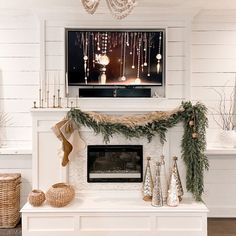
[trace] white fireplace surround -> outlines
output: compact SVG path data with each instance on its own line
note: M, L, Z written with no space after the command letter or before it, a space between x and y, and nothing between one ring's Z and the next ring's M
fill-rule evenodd
M152 207L150 203L143 201L141 191L142 183L87 183L86 173L87 169L86 153L87 149L85 149L75 158L70 163L68 167L61 167L60 151L58 155L61 144L50 128L65 116L68 109L32 109L33 127L33 188L38 188L45 191L53 184L57 182L68 182L76 187L76 199L70 204L63 208L55 208L51 207L46 203L41 207L32 207L27 203L22 210L22 236L78 236L102 236L106 235L115 236L127 235L132 236L142 236L146 235L155 236L180 236L184 235L193 236L207 236L207 209L204 204L195 202L191 199L191 195L185 192L184 198L179 207L174 208L166 206L160 208ZM128 99L115 98L111 99L79 99L81 110L86 111L90 110L112 114L134 114L160 110L171 110L180 105L163 99L152 98L146 99ZM144 161L147 156L153 157L152 164L157 160L162 153L166 156L166 166L168 170L171 165L171 157L175 155L181 156L180 144L183 132L183 129L180 123L178 126L169 130L167 134L167 141L163 147L160 144L159 137L154 137L153 141L149 143L144 139L137 139L127 140L123 137L117 136L113 137L110 144L139 144L143 145L144 155ZM83 126L80 131L87 144L103 144L102 135L94 135L93 131ZM185 190L185 169L181 159L179 159L178 164L183 185Z
M87 148L80 152L77 158L72 159L67 167L62 167L60 163L63 154L61 150L61 143L52 132L51 127L61 120L65 116L68 109L32 109L33 125L33 136L33 187L47 190L54 182L69 182L75 186L77 192L95 190L136 190L141 191L141 184L139 183L87 183ZM140 114L151 111L164 110L172 110L181 104L174 106L165 99L160 100L156 98L144 99L116 99L80 99L80 109L84 111L86 110L102 112L121 115L128 114ZM170 136L172 140L182 136L182 129L180 125L172 129L167 134L167 141L162 147L158 136L154 137L150 144L145 138L128 140L121 136L115 136L111 139L109 144L114 145L133 145L143 145L143 149L144 165L146 161L145 157L152 156L152 167L162 153L166 156L166 165L168 170L170 166L172 155L180 156L180 142L171 143ZM80 131L81 136L85 141L87 145L104 145L102 135L94 135L93 131L83 126ZM180 157L179 159L179 166L182 179L184 184L185 176L185 169ZM50 172L50 177L46 175Z

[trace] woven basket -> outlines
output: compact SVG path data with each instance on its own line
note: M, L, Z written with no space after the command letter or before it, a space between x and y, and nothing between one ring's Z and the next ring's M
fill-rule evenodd
M21 175L17 173L11 174L4 174L0 173L0 228L14 228L17 224L19 222L20 216L20 191Z
M70 203L73 199L75 195L75 192L73 187L72 186L65 183L58 183L53 185L52 185L46 194L46 199L49 204L54 207L61 207L65 206Z
M44 192L40 190L36 189L35 189L31 191L28 196L28 202L33 206L37 207L42 205L42 204L45 200L46 199L45 196Z

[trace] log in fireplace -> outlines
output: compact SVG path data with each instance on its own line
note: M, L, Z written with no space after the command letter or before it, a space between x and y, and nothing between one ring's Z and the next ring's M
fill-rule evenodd
M143 178L143 145L88 145L87 166L87 181L90 182L142 182Z

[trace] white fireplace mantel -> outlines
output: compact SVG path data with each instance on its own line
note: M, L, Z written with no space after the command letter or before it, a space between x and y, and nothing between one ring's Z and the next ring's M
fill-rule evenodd
M70 167L62 167L59 151L61 147L61 143L52 132L51 127L66 116L69 108L54 109L50 108L43 108L39 109L32 109L33 131L33 187L45 191L53 184L57 182L69 182L76 186L76 198L69 206L59 209L50 207L46 203L44 206L35 208L26 203L22 210L22 236L68 235L73 236L77 235L86 236L102 236L106 234L113 236L129 235L144 236L145 234L162 236L171 235L179 236L185 234L193 236L207 236L207 207L202 203L196 203L192 200L187 200L191 195L185 192L185 198L179 207L175 208L168 207L158 208L153 207L148 203L142 200L140 183L105 184L105 185L90 183L83 181L78 182L77 179L86 179L86 149L75 160L71 160ZM164 99L153 98L145 99L125 99L121 98L105 99L98 98L89 99L85 98L78 100L79 108L84 111L93 111L104 112L112 114L138 114L153 111L158 111L171 110L179 106L176 101L174 102ZM167 134L167 141L162 148L158 136L150 143L143 139L126 140L125 138L117 136L111 140L111 144L117 144L121 143L130 144L141 142L144 148L145 157L150 154L153 158L153 165L162 152L166 157L166 166L168 169L170 165L169 161L173 155L180 156L180 141L183 133L183 129L180 125L171 129ZM80 130L81 134L86 140L87 145L94 141L96 145L102 143L102 137L94 135L92 130L82 126ZM185 187L185 168L181 160L178 160L179 169L184 189Z
M52 132L51 127L61 120L65 117L70 108L38 108L31 111L32 116L33 134L33 151L32 155L33 171L33 187L42 189L43 190L47 190L52 183L59 182L67 182L68 180L69 172L68 167L62 167L60 163L61 159L60 158L61 154L57 155L61 147L61 143ZM167 99L153 98L133 99L127 98L113 98L109 99L101 98L78 98L78 108L84 111L93 111L104 112L112 114L130 114L139 113L137 114L153 111L171 110L181 105L165 100ZM162 150L168 157L169 151L169 144L167 140ZM86 133L90 131L84 126L81 131ZM63 103L68 103L65 99ZM167 165L169 160L166 159ZM71 102L74 99L70 99ZM46 174L50 172L50 175Z
M159 111L165 111L174 109L180 106L182 100L175 100L177 99L171 100L171 99L152 97L154 98L80 98L77 100L78 108L84 111L91 111L122 112L138 112ZM69 108L66 108L67 104L67 100L63 99L62 103L64 108L45 108L33 109L32 111L47 112L51 111L58 112L67 112L70 108L71 101L73 101L73 105L77 104L76 103L76 98L69 98L68 102Z

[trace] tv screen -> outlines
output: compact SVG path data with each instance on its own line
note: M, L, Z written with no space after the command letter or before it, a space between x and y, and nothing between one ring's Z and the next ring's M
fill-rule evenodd
M152 30L148 31L138 30L95 30L91 29L87 30L77 29L66 29L66 68L68 83L69 86L98 86L96 85L104 86L108 85L135 86L161 86L164 80L165 52L164 48L165 44L165 30Z

